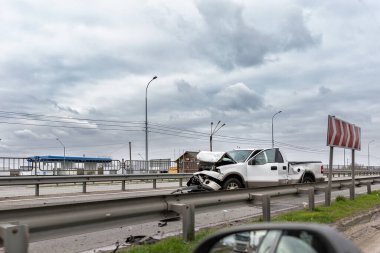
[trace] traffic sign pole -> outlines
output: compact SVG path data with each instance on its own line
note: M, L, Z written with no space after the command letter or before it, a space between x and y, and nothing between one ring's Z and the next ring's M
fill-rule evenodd
M352 163L351 167L352 173L352 184L350 190L350 199L353 200L354 200L355 196L355 151L356 150L352 149Z
M325 202L326 205L329 206L331 205L331 197L332 179L332 175L333 157L333 151L334 149L331 145L330 147L330 151L329 164L328 185L328 189L327 198Z

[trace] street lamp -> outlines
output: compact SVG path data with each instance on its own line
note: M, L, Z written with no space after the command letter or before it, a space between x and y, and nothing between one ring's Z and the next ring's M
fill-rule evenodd
M64 152L64 158L63 165L63 169L65 169L65 146L59 138L56 138L57 141L62 145Z
M281 113L283 111L279 111L273 115L272 118L272 148L274 148L274 141L273 126L273 122L274 118L276 115Z
M372 140L368 143L368 168L370 165L370 146L369 145L375 141L376 140Z
M221 125L220 126L219 125L220 123L222 121L218 121L218 122L214 129L213 128L213 122L211 122L210 140L210 151L212 151L212 139L213 135L219 131L224 125L225 127L225 123L224 123ZM219 127L218 129L218 125Z
M154 76L148 83L146 87L146 91L145 104L145 156L147 162L148 160L148 128L147 111L147 94L149 85L153 80L157 79L157 76Z

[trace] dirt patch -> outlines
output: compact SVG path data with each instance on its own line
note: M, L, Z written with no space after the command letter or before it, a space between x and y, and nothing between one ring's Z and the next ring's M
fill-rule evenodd
M378 243L380 240L380 207L377 207L366 212L362 214L352 217L343 219L338 222L334 224L334 227L345 235L349 239L353 241L359 248L363 253L369 253L380 252L380 244Z

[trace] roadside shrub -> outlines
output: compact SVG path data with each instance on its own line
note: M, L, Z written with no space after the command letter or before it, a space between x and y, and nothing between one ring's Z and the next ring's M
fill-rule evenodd
M344 196L339 195L339 196L336 197L336 201L339 202L344 202L348 199Z

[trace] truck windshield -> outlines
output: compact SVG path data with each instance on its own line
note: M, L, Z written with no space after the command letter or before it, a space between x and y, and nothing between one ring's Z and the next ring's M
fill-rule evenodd
M230 157L238 163L243 162L245 162L248 157L249 157L252 152L252 150L233 150L226 153L230 156Z

